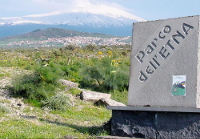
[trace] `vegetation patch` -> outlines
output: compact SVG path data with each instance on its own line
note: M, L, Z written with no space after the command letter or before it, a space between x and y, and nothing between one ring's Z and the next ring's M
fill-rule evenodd
M44 108L48 108L50 110L54 110L65 111L72 106L72 102L71 104L69 97L65 94L59 93L46 100L42 102Z
M130 48L127 46L103 46L99 47L92 45L88 45L87 47L79 48L72 46L60 48L18 49L1 49L0 54L1 61L0 62L1 69L0 76L3 80L7 77L12 78L12 85L5 88L10 90L13 97L18 97L25 102L25 106L16 102L18 105L9 111L4 105L0 106L0 120L2 121L0 125L0 138L61 138L73 136L79 138L94 138L100 135L108 135L110 131L109 126L109 121L111 117L111 112L104 107L100 106L94 106L93 103L83 101L76 97L80 93L80 89L76 88L67 89L64 85L59 82L59 79L69 80L78 83L80 88L111 94L113 99L122 102L126 104L127 99L130 61ZM1 120L5 115L8 120Z

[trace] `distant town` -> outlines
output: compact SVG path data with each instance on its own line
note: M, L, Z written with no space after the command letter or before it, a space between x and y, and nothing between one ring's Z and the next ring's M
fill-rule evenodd
M64 46L72 44L74 45L81 46L79 47L85 46L89 44L93 44L97 46L108 45L106 46L121 45L130 45L131 41L131 37L130 36L124 37L114 37L110 38L96 37L91 37L73 36L75 37L71 37L53 38L49 38L45 40L32 40L34 41L27 40L15 41L7 43L6 46L10 46L14 47L19 46L38 47L51 47Z

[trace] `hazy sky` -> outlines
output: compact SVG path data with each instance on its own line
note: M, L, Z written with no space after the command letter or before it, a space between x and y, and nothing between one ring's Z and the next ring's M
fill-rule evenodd
M124 10L137 16L147 20L153 20L170 18L188 16L196 15L200 15L200 0L0 0L0 17L11 17L24 16L34 14L41 14L63 10L71 8L75 5L80 5L78 6L84 5L91 4L108 4L111 6L119 8Z

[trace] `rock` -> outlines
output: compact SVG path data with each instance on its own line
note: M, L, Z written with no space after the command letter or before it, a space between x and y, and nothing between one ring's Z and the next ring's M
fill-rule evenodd
M126 137L112 136L97 136L97 139L134 139L132 138Z
M88 90L83 90L82 88L82 92L80 94L80 99L84 100L89 101L95 102L103 98L109 99L111 96L111 94L102 93Z
M118 102L114 100L111 99L111 94L102 93L88 90L83 90L82 88L82 92L80 94L80 99L88 101L90 101L94 102L95 105L100 106L126 106L126 105L120 102Z
M68 90L72 88L78 88L78 83L74 83L74 82L62 79L59 80L59 81L62 85L66 86L67 91Z
M200 138L200 133L199 129L200 125L200 114L197 112L184 112L154 111L149 110L145 111L145 110L140 111L120 109L120 110L114 109L116 110L112 110L111 131L111 135L114 136L133 137L138 138L159 139L196 139ZM191 111L191 108L187 108L190 109Z
M95 105L100 106L126 106L126 105L120 102L118 102L109 98L103 98L95 102Z
M21 107L23 105L21 103L17 103L17 106Z
M64 139L77 139L77 137L71 136L66 135L65 137L64 135Z

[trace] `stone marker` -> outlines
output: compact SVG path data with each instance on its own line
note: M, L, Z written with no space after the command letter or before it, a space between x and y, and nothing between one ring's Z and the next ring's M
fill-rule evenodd
M200 108L200 51L199 53L200 45L200 37L199 16L193 16L189 17L179 18L174 19L160 20L136 23L133 24L133 39L131 59L131 66L129 87L128 104L130 106L134 106L169 107L173 107L174 106Z
M128 106L109 106L107 108L112 110L111 131L111 135L116 136L130 137L151 138L161 139L166 138L200 138L200 78L200 38L199 34L200 34L199 16L193 16L189 17L144 22L142 22L133 24L133 42L131 60L131 66L129 87Z

